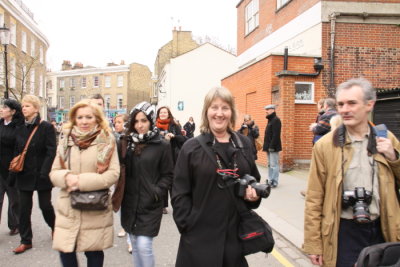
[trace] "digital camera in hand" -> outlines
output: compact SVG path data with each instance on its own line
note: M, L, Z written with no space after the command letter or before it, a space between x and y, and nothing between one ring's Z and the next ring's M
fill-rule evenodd
M256 179L252 176L246 173L243 177L239 178L237 183L236 184L236 193L239 197L243 198L245 196L247 187L249 185L253 188L254 188L258 196L263 197L261 198L266 198L270 195L271 187L269 184L264 184L258 183Z
M358 223L368 223L371 221L369 208L372 198L372 192L367 190L363 187L357 187L353 190L343 191L342 203L342 207L346 209L346 208L353 207L353 219Z

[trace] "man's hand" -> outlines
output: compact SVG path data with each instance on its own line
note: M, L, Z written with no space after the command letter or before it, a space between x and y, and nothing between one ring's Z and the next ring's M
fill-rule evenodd
M393 161L397 160L395 151L394 150L391 140L387 138L381 137L377 137L376 139L377 145L376 147L378 152L382 154L386 157L387 160L392 161Z
M259 199L261 197L257 196L257 194L254 188L252 188L249 184L246 189L246 193L244 197L245 200L252 202L259 200Z
M323 258L322 255L308 255L312 263L312 264L322 266L323 262Z

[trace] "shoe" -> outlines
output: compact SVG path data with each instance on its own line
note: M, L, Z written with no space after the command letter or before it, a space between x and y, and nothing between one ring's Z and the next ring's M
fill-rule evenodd
M20 244L18 247L13 250L13 251L15 254L19 254L23 253L27 250L32 248L32 244Z
M168 214L168 212L167 208L163 208L163 214Z
M299 192L301 193L300 194L304 197L306 196L306 192L303 190Z
M117 236L120 237L124 237L126 234L125 230L123 229L121 229L121 230L118 234Z
M128 244L128 251L131 255L132 253L132 248L131 244Z
M14 228L16 229L13 229L9 231L9 235L12 236L19 234L19 232L18 228Z

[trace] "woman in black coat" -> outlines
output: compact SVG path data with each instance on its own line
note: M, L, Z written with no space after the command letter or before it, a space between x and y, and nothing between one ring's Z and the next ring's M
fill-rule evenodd
M242 248L238 238L239 215L236 204L232 198L240 205L245 205L249 208L256 208L260 203L260 198L252 187L247 187L244 198L238 197L232 184L245 174L250 174L259 181L260 176L253 158L251 144L247 137L233 132L236 116L233 98L229 90L222 88L214 88L206 96L202 114L201 136L188 140L184 145L179 156L175 169L172 196L173 215L176 224L181 234L180 243L176 263L177 267L202 267L206 266L221 267L237 267L248 266L245 258L242 254ZM198 142L202 139L215 158L211 158ZM223 177L229 177L226 181Z
M121 224L127 233L129 233L133 249L134 266L141 267L154 266L154 258L152 246L153 238L158 235L162 218L163 198L172 181L173 171L173 165L170 144L160 137L158 129L154 127L154 111L152 106L148 102L143 102L135 106L131 112L129 120L127 133L121 141L123 146L127 145L127 151L126 158L122 159L125 163L126 172L125 188L121 208Z
M14 153L15 156L21 153L30 135L36 126L38 126L36 133L33 136L28 148L25 159L22 172L12 174L16 180L16 186L19 191L20 201L19 228L21 239L21 243L13 252L17 254L25 252L28 249L32 248L32 233L31 222L32 200L33 192L37 190L40 208L46 222L51 229L51 234L53 233L55 220L55 215L51 200L51 196L52 184L49 178L49 175L56 152L56 137L54 128L50 123L41 120L39 112L40 108L40 101L38 97L31 95L26 95L22 100L22 111L25 118L25 124L18 128Z
M188 121L189 122L186 122L184 126L184 130L186 131L186 137L191 138L195 137L194 136L194 132L196 128L193 118L194 117L190 117Z
M1 109L0 130L0 203L0 216L1 216L4 194L7 194L8 200L8 226L10 230L9 235L15 235L19 233L18 228L19 221L18 218L19 202L18 191L14 186L10 186L8 182L9 178L9 166L13 157L16 139L17 127L23 124L24 119L22 114L21 105L15 100L6 98Z

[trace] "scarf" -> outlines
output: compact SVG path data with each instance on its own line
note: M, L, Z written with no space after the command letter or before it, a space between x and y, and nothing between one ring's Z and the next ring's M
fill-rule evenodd
M171 119L170 118L162 120L163 119L157 118L156 124L157 128L162 130L166 131L168 130Z
M128 149L134 151L137 144L144 144L148 142L148 141L152 139L159 134L159 132L158 128L155 127L153 130L151 130L144 134L140 134L133 132L129 134L128 139Z
M83 132L79 130L77 126L73 126L72 130L65 137L60 140L59 153L61 166L66 170L65 163L68 159L68 151L72 147L67 145L72 138L72 142L81 149L86 149L90 146L92 142L96 140L97 152L97 172L101 174L105 172L108 169L113 151L114 153L115 142L111 135L107 135L105 131L96 127L89 132Z

